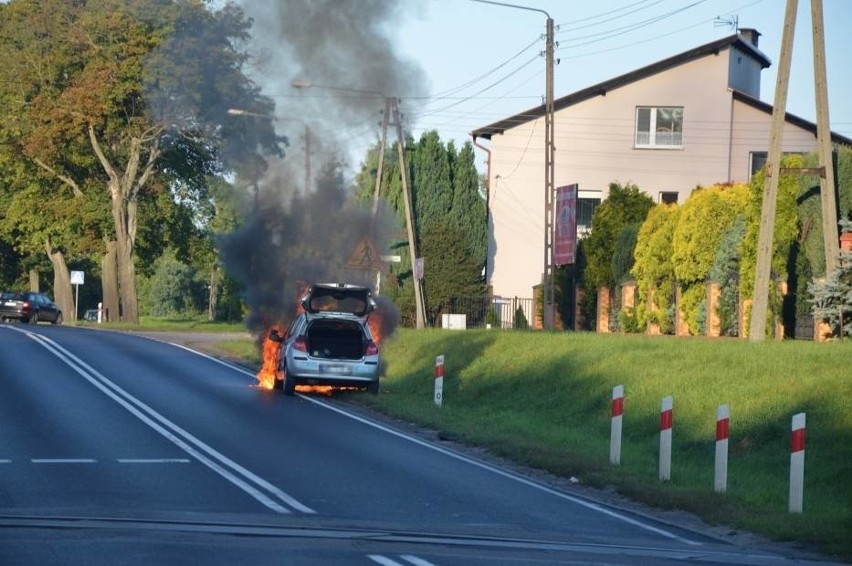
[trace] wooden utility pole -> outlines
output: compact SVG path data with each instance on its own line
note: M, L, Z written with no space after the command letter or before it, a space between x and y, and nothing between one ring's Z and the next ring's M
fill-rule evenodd
M764 186L759 233L754 291L754 300L751 314L749 338L753 342L760 342L765 339L768 296L778 187L779 183L783 132L785 122L787 95L792 55L792 51L798 0L787 0L780 56L770 134L770 144Z
M397 134L398 148L404 204L406 219L406 225L412 271L412 280L414 285L416 316L416 329L422 329L425 325L425 308L423 302L421 280L415 276L417 254L411 203L408 185L408 172L405 159L404 139L402 129L398 106L395 99L391 99L392 112Z
M825 54L824 23L822 5L822 0L811 0L811 10L813 34L814 75L815 85L817 128L817 135L819 147L819 163L825 172L820 178L820 188L822 211L826 273L828 277L837 267L839 248L839 239L837 213L835 198L835 182L833 165L829 119Z
M786 10L770 137L770 147L766 174L758 244L753 307L751 317L750 340L756 343L765 339L768 292L779 176L783 173L800 174L819 173L826 270L826 275L836 269L839 246L836 203L827 89L822 0L811 0L811 6L818 149L820 168L782 171L780 165L784 120L798 0L788 0Z
M382 129L381 140L379 150L376 180L372 206L372 216L374 221L378 211L378 207L380 190L383 173L383 166L390 112L393 99L385 97L385 106L382 123Z

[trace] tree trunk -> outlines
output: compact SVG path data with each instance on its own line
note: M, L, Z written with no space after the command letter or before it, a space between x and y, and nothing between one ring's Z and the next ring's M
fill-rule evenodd
M61 251L54 249L49 240L45 240L45 249L48 256L53 267L54 274L53 297L54 301L62 311L63 317L66 321L72 321L76 320L76 307L70 281L70 274L64 256Z
M32 268L29 272L29 290L33 292L39 292L40 285L39 282L39 272Z
M104 309L103 317L103 321L106 322L119 319L119 301L117 271L117 245L115 241L108 241L106 244L106 252L102 260L102 305Z
M161 130L155 128L148 132L148 137L130 137L129 142L129 150L125 169L122 173L116 169L104 153L93 128L90 124L89 129L90 142L108 177L107 187L110 193L116 240L116 261L118 276L118 288L121 305L121 320L133 324L139 324L139 318L133 254L137 227L137 202L139 191L147 182L154 171L154 166L159 154L158 137ZM147 150L147 161L140 170L142 155Z
M218 270L218 265L214 262L211 269L209 288L208 321L215 321L218 303L218 281L219 277Z

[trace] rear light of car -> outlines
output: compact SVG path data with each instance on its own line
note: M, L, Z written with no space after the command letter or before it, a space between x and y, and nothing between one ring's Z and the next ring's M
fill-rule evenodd
M293 349L298 351L307 353L307 343L304 337L299 336L295 339L293 343Z
M368 356L375 355L379 353L378 347L373 340L368 340L365 347L364 355Z

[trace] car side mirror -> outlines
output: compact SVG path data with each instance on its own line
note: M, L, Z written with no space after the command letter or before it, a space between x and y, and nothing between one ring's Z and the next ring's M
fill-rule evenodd
M283 339L276 329L274 329L270 331L269 335L269 339L276 342L281 342L284 340Z

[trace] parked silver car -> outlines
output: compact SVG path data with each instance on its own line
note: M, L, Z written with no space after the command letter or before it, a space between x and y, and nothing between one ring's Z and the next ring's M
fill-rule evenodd
M374 394L379 392L380 366L379 349L372 336L367 320L368 315L376 308L368 287L343 284L318 284L312 286L301 302L305 312L297 317L290 325L283 337L276 337L282 344L279 367L285 378L276 381L275 388L283 389L284 395L294 395L296 385L322 385L363 388ZM276 339L275 331L269 338Z

